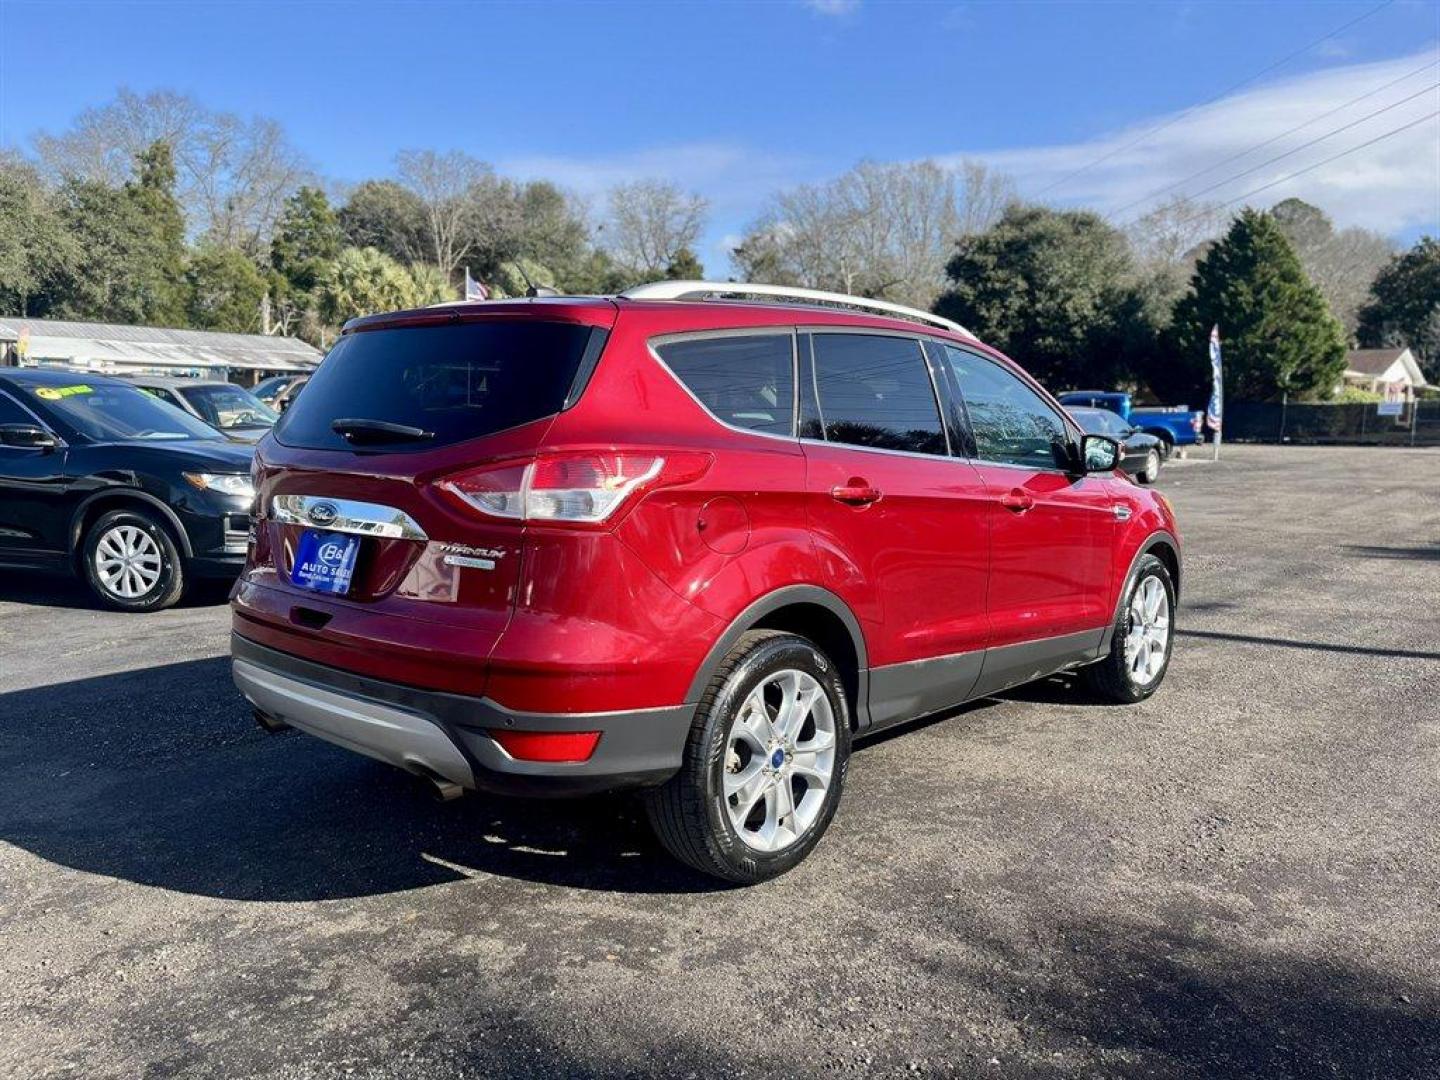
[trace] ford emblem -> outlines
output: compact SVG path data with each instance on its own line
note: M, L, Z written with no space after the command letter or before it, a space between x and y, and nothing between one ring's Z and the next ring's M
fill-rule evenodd
M337 507L332 502L318 502L308 507L308 516L311 522L319 526L327 526L333 523L337 519L339 512Z

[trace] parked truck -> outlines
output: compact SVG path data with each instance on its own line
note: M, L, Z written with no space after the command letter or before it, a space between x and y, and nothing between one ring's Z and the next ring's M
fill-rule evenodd
M1161 439L1164 454L1168 458L1175 448L1198 444L1203 441L1204 412L1189 409L1186 405L1170 406L1134 407L1131 393L1120 391L1077 390L1059 394L1058 399L1062 405L1106 409L1118 414L1135 428Z

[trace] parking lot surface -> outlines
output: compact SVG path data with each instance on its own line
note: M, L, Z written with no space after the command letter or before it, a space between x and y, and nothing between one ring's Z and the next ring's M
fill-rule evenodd
M1159 484L1175 501L1187 547L1176 653L1164 688L1141 707L1097 706L1064 680L1035 685L858 748L838 819L811 859L777 882L747 889L722 888L667 861L628 799L547 803L470 798L438 805L404 774L306 736L261 734L229 682L223 591L149 617L97 612L73 584L0 575L0 1076L814 1075L841 1072L1001 1076L1437 1076L1440 1059L1440 451L1226 446L1223 460L1173 463Z

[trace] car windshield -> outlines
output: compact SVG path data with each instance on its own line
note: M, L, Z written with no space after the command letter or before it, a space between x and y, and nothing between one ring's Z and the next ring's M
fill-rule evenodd
M293 376L272 376L258 383L253 389L252 393L259 397L272 397L282 391L292 380Z
M248 391L232 384L207 383L180 387L179 391L203 418L213 426L223 429L242 427L269 427L278 419L278 414Z
M96 380L88 383L78 376L74 383L30 386L25 389L39 404L77 432L96 441L137 439L158 440L194 439L219 439L220 434L196 418L136 387Z
M1122 436L1129 432L1129 426L1118 414L1102 409L1072 409L1071 414L1084 431L1091 434L1100 434Z

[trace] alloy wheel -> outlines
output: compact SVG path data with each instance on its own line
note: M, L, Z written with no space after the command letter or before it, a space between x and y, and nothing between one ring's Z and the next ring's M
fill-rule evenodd
M1130 625L1125 641L1125 659L1132 680L1139 686L1148 686L1158 676L1164 665L1169 642L1170 618L1170 602L1164 585L1158 577L1146 576L1140 583L1130 601Z
M752 690L740 706L727 736L723 777L723 794L730 823L744 844L758 851L775 852L788 848L804 836L820 815L834 774L837 741L834 714L829 697L819 682L805 671L787 669L771 674Z

